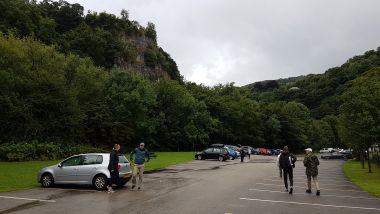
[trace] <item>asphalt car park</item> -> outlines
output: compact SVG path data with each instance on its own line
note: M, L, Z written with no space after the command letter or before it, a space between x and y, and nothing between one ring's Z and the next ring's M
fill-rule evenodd
M246 159L245 164L238 160L221 162L216 160L210 161L194 161L169 167L146 174L142 191L132 191L128 186L118 189L114 194L108 194L104 191L96 191L89 187L79 186L60 186L52 188L39 188L23 191L0 194L0 213L91 213L298 213L306 213L310 214L319 213L380 213L380 200L359 189L348 181L342 173L341 166L344 162L343 160L321 160L319 181L321 189L321 196L316 196L313 188L313 194L305 194L306 179L304 173L305 169L302 165L302 158L296 164L294 175L295 186L293 195L284 192L283 181L279 177L275 161L276 157L266 156L251 156L251 160Z

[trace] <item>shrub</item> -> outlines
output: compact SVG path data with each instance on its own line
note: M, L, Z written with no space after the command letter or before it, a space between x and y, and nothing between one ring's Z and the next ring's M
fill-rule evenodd
M54 160L64 158L75 154L97 152L105 152L105 150L100 148L96 148L86 145L71 144L67 143L45 142L40 142L35 140L30 142L26 142L8 143L0 145L0 159L6 161L19 161L42 160Z

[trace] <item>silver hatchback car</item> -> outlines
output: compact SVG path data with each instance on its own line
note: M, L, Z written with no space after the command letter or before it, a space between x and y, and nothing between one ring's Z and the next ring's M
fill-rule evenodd
M72 156L55 165L44 168L38 173L38 182L44 187L50 187L55 184L76 184L93 185L95 189L102 190L106 188L110 179L110 174L108 167L110 157L110 153L91 153L87 154L81 154ZM132 174L129 161L127 159L124 155L119 155L119 173L118 186L124 186L130 179Z

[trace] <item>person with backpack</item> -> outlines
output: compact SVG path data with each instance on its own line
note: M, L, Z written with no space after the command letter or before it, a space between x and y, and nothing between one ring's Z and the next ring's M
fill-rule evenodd
M314 183L316 187L317 192L316 193L317 196L320 196L320 190L318 180L318 169L319 161L317 156L312 153L312 149L311 148L307 148L306 150L305 148L306 155L304 159L303 163L306 168L307 184L307 188L306 193L312 194L311 187L311 178L313 178Z
M286 192L289 192L289 194L293 194L293 168L295 168L295 163L297 159L293 154L289 152L289 148L286 146L285 146L279 158L279 163L281 168L283 172L283 174L285 189ZM288 184L288 177L289 176L290 185L290 189L289 191Z
M145 162L146 158L148 163L150 159L149 153L147 149L145 149L145 145L142 141L142 143L140 143L139 147L134 149L130 154L130 160L133 161L133 155L135 155L134 167L133 172L132 183L132 187L130 188L134 189L136 185L136 182L139 190L141 189L141 184L142 186L144 168L145 164ZM137 179L136 180L137 174L139 177L139 182L137 183Z
M109 162L108 169L110 173L110 177L111 177L108 187L108 193L113 193L114 191L112 186L117 184L119 177L118 165L119 163L119 154L120 146L119 144L115 144L111 153L110 154L110 158Z

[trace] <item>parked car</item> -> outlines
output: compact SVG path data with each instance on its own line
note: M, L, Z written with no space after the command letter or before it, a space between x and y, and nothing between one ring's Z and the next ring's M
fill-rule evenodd
M220 161L224 161L228 159L229 158L227 149L223 148L209 148L195 154L195 159L199 160L212 159L216 159Z
M260 153L260 149L258 148L254 148L252 152L252 154L257 155L261 154Z
M241 147L247 150L249 154L253 154L253 152L254 148L250 146L243 146Z
M352 159L352 155L351 153L347 154L339 152L334 152L330 153L325 153L321 155L321 158L324 159L328 160L331 159Z
M110 173L108 168L110 153L90 153L88 154L74 155L53 166L46 167L40 170L37 177L39 183L46 188L53 186L55 184L77 184L92 185L96 190L101 190L106 188L110 180ZM130 163L124 155L119 155L119 177L117 186L123 186L129 181L132 174L130 167Z
M333 148L323 148L318 152L323 153L329 153L333 151Z
M281 152L281 150L279 149L272 149L271 152L272 155L279 155Z
M241 154L240 149L239 147L231 145L224 145L230 149L231 149L235 151L236 151L237 155L237 157L240 157Z
M231 149L223 144L213 144L209 146L212 148L225 148L227 150L229 158L230 159L234 160L234 159L238 157L238 154L236 150L235 152L235 150L231 148Z
M262 155L268 155L268 150L264 148L259 148L259 154Z

